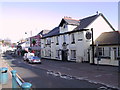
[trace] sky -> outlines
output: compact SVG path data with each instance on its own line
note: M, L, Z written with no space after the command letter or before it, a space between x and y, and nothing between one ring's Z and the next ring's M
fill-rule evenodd
M40 31L44 29L51 30L55 27L57 27L64 16L68 16L73 18L76 19L81 19L85 17L86 17L97 14L96 13L96 11L103 13L103 14L116 30L118 30L118 2L13 2L9 2L5 1L7 2L0 2L0 39L4 39L8 38L12 40L12 42L16 42L23 38L23 39L27 37L33 36L40 32ZM24 33L27 32L27 34ZM32 31L32 35L31 33Z

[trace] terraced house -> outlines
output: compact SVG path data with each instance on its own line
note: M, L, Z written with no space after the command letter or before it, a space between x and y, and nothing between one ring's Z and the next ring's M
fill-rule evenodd
M92 40L93 41L103 32L114 31L114 28L112 26L104 16L102 13L97 13L97 14L77 20L70 17L66 17L62 18L62 19L59 25L52 30L41 38L41 54L42 58L54 59L59 60L67 61L84 62L88 62L93 63L93 60L92 49L90 45L92 44Z

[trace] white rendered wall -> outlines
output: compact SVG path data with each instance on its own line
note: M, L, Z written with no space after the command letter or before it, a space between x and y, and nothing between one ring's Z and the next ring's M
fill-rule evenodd
M64 24L63 27L65 25L66 28L60 27L60 33L63 33L71 31L78 26L68 25Z
M86 28L89 29L93 28L93 29L94 34L93 32L94 40L99 36L100 36L101 33L105 32L114 31L112 29L108 24L103 18L104 17L100 16L94 21L93 22L93 23Z
M69 31L71 31L77 27L78 26L68 25L67 24L68 30Z

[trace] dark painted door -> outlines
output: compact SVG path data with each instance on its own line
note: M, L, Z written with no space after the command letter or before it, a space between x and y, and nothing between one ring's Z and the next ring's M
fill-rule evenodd
M87 52L88 56L88 62L90 62L90 51Z
M67 59L67 51L63 50L62 51L62 61L67 61L68 57Z

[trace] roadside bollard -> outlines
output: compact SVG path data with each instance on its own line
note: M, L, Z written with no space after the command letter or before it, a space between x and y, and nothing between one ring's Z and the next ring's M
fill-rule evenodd
M7 73L8 69L9 68L3 67L1 68L0 69L0 84L7 84L8 80L8 71Z
M16 71L14 70L11 71L12 75L12 88L17 88L17 84L15 78L16 80Z
M23 82L21 86L22 90L30 90L32 85L31 83L25 82L24 83Z

